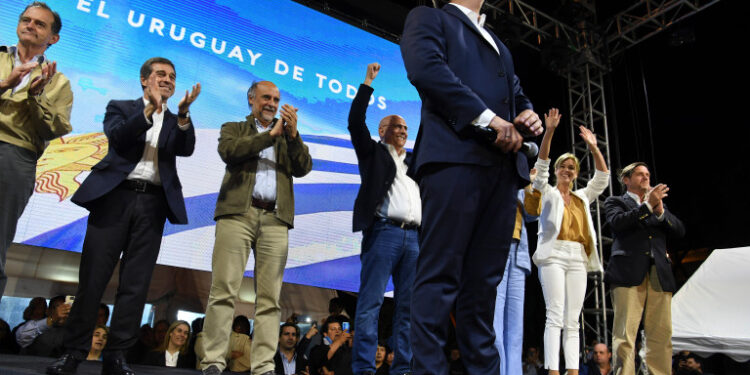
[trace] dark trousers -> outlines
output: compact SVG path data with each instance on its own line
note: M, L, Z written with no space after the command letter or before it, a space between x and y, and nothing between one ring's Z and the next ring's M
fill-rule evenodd
M75 300L65 326L65 346L68 351L79 354L89 351L100 301L121 254L122 258L119 271L119 280L106 351L124 351L135 343L149 284L160 247L167 210L167 203L163 192L144 193L118 187L96 201L90 211L86 235L84 241L79 274L79 285Z
M25 208L34 189L37 157L36 152L0 141L0 299L4 293L7 280L5 269L7 251L13 240L16 232L17 223Z
M501 165L489 167L449 164L431 166L422 175L420 186L423 208L423 217L419 256L411 306L413 357L413 374L448 374L449 365L445 353L450 324L449 315L455 305L456 334L459 351L468 374L499 374L499 356L496 348L493 322L496 289L502 278L513 231L518 176L513 165L507 158Z

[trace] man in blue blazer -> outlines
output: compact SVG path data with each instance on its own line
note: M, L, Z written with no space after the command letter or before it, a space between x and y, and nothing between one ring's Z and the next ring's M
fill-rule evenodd
M528 165L525 155L517 154L522 142L522 135L537 135L542 133L541 122L521 88L509 51L497 37L483 27L484 17L478 14L484 0L456 0L441 9L418 7L412 10L407 18L401 43L401 50L409 79L417 89L422 100L421 122L409 171L419 182L423 205L420 250L412 299L412 317L413 369L415 374L448 374L448 365L443 351L448 336L449 313L455 307L457 341L464 364L469 374L498 374L499 358L494 343L493 319L496 288L502 278L513 230L516 191L528 182Z
M368 103L373 91L371 85L380 70L379 63L370 63L367 68L366 77L352 103L349 115L348 128L357 157L361 181L353 212L353 230L363 232L360 260L361 264L360 284L355 319L355 331L352 363L354 375L374 374L378 337L378 318L388 280L393 275L395 306L393 320L393 343L394 359L389 372L395 375L411 372L410 317L411 293L419 250L418 241L418 229L421 222L421 200L418 186L412 178L406 175L407 167L411 155L404 148L407 137L407 126L405 120L397 115L386 116L380 122L378 129L381 142L373 140L365 122Z
M74 374L78 364L88 352L101 298L121 255L118 287L107 346L103 355L102 375L129 375L134 374L125 361L124 353L135 341L153 269L157 259L166 218L175 224L187 224L187 216L175 162L177 156L191 156L195 143L195 132L189 116L189 108L200 92L200 84L195 85L179 102L177 116L168 110L166 102L174 93L176 76L173 63L165 58L157 57L146 60L139 73L144 97L126 101L109 101L104 120L104 130L109 142L108 154L97 164L72 198L73 202L89 210L87 230L82 249L78 291L65 327L65 354L47 368L47 374Z
M604 211L614 239L604 281L610 284L614 311L613 332L613 365L615 374L635 374L635 341L642 316L647 348L646 361L650 374L667 375L671 373L672 342L671 298L676 286L666 248L668 236L681 237L686 233L683 223L667 209L662 200L667 197L668 188L664 183L650 187L650 174L646 163L636 162L625 167L620 174L620 180L627 191L621 196L611 196L605 201Z

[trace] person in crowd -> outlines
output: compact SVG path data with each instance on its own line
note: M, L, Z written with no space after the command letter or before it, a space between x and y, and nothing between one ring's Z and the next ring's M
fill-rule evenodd
M393 277L395 307L393 317L394 374L409 373L412 354L410 342L410 309L411 293L419 251L418 240L418 229L421 222L421 201L417 184L412 178L406 175L407 164L411 157L405 148L407 137L407 124L401 116L389 115L380 120L378 130L380 142L373 141L365 121L369 100L373 92L372 83L382 67L377 63L367 65L365 79L351 105L348 122L348 128L357 158L362 182L354 204L353 217L353 231L362 231L361 270L355 322L358 333L354 338L353 371L355 375L375 373L376 369L374 360L377 349L378 319L389 278Z
M47 368L47 373L53 375L74 373L88 351L98 311L105 288L119 262L119 282L112 317L108 342L103 354L102 372L107 373L129 375L133 373L126 361L125 353L137 340L136 336L153 270L158 256L166 219L175 224L187 224L187 215L181 185L176 167L176 158L191 156L195 145L195 132L190 115L190 107L200 94L200 84L193 85L179 100L176 116L167 108L167 101L175 93L176 73L173 62L163 57L153 57L143 63L140 70L140 85L143 95L133 100L111 100L107 105L103 125L109 144L107 155L93 167L91 172L70 200L89 210L86 233L84 238L79 271L79 283L74 304L65 328L65 354Z
M155 366L160 366L182 368L194 368L195 364L195 358L188 350L190 335L190 325L181 319L172 323L168 328L163 340L157 348L147 354L144 364Z
M512 241L502 280L498 286L495 307L494 327L496 336L495 343L500 356L500 375L519 374L522 370L523 318L524 296L526 278L531 272L531 263L529 255L528 240L524 222L532 222L537 220L541 210L539 197L541 193L529 186L518 191L516 206L516 215ZM536 170L532 169L530 175L532 181L536 175Z
M392 364L394 359L395 354L394 353L390 348L387 348L387 350L385 362L389 367L389 369Z
M41 157L49 141L71 132L70 118L73 100L70 82L62 73L57 72L56 61L49 61L45 53L48 48L60 40L61 17L44 2L35 1L27 5L19 17L16 32L18 39L16 46L0 46L0 133L0 300L4 292L7 282L5 267L7 250L14 238L18 222L35 187L37 159Z
M580 375L610 375L614 374L611 362L612 354L606 344L602 343L597 343L593 346L592 353L592 358L581 368Z
M375 354L375 375L389 375L390 365L386 361L386 357L387 353L386 344L384 340L379 340L377 346L377 350Z
M342 326L342 322L346 320L341 317L334 317L329 319L322 325L323 339L323 343L313 348L310 354L309 363L310 374L315 374L331 372L337 375L352 375L352 358L351 347L346 343L351 337L351 333L343 331Z
M23 327L18 329L16 338L19 344L23 348L20 353L31 355L54 357L60 355L63 350L64 338L64 331L63 327L69 317L69 313L71 310L71 305L66 302L66 296L60 295L50 299L49 305L47 313L47 318L36 321L31 321Z
M48 308L46 299L43 297L34 297L29 301L29 305L25 308L23 314L23 318L25 322L32 320L38 320L42 319L46 317L47 308Z
M542 133L541 121L524 94L515 72L510 50L484 25L484 17L478 14L485 0L455 0L440 9L421 6L412 9L406 19L400 46L408 78L420 95L422 102L421 121L408 173L419 183L422 202L422 217L419 254L411 304L411 341L420 343L412 346L414 374L447 374L448 366L444 352L448 336L450 311L455 307L459 349L468 372L474 374L498 374L500 365L493 327L494 302L497 287L502 278L511 242L517 190L528 183L528 164L525 154L517 153L522 143L522 135L535 136Z
M703 361L701 358L696 355L691 353L691 354L687 356L686 361L686 367L691 369L699 373L704 375L708 375L708 374L704 372L702 367Z
M138 334L137 340L133 346L128 351L126 355L126 359L128 363L142 364L148 352L149 352L156 348L154 337L153 329L149 324L145 324L140 327Z
M587 272L603 272L597 249L596 235L589 207L609 185L609 172L604 157L598 148L596 135L584 126L579 126L580 134L593 158L596 170L585 188L573 190L580 168L578 159L574 154L566 153L557 158L554 164L555 186L549 185L550 153L551 142L562 116L556 108L552 108L545 116L546 129L535 166L537 174L533 182L533 188L541 192L542 211L540 217L537 249L532 258L537 267L546 307L546 319L544 337L544 366L551 375L559 375L560 340L562 335L565 364L569 375L577 375L579 364L579 319L586 291Z
M279 336L279 349L274 357L275 367L275 374L282 375L309 375L307 368L307 364L308 360L304 353L309 342L309 338L305 336L300 341L300 329L296 324L288 323L281 324Z
M92 336L92 340L91 347L87 356L86 361L101 361L102 352L106 345L108 336L109 329L106 326L97 324Z
M544 372L543 368L543 364L540 362L538 348L531 346L527 348L523 358L523 375L542 375Z
M613 352L615 374L635 375L634 346L639 326L643 323L645 335L646 355L645 362L650 375L669 375L671 366L672 345L671 298L677 288L666 249L668 237L682 237L685 232L684 224L667 209L663 201L668 195L669 187L662 183L652 187L648 166L640 161L624 167L619 176L625 191L624 195L608 197L604 205L604 212L614 240L604 281L610 286L614 311L613 330Z
M37 337L51 328L62 326L67 318L71 308L71 304L65 304L65 296L57 296L50 300L50 304L44 314L32 313L29 317L38 319L32 320L28 320L17 328L15 335L16 341L21 348L23 353L26 353L26 349L34 342ZM29 310L28 306L23 315ZM37 318L41 315L41 318Z
M463 362L461 358L461 354L459 349L455 347L451 347L448 351L448 360L449 368L448 375L462 375L467 374L467 372Z
M18 346L13 335L9 325L4 319L0 319L0 354L14 354L18 353Z
M103 303L101 303L97 314L97 326L106 326L109 320L110 312L109 306Z
M153 325L153 330L154 344L156 348L163 343L170 325L169 321L165 319L157 320Z
M224 123L221 128L218 149L221 158L227 165L225 176L219 192L215 211L216 235L212 265L212 283L207 306L203 336L205 353L201 364L204 375L219 375L227 365L224 355L227 351L231 319L250 251L254 252L255 265L256 305L254 336L252 347L252 371L254 375L272 375L275 367L273 359L277 349L281 310L279 298L288 251L288 230L293 227L294 215L293 177L303 177L312 170L312 158L297 129L297 109L287 103L281 106L280 119L275 118L281 98L279 89L271 81L253 82L246 96L252 113L244 121Z
M230 335L228 356L227 360L228 364L227 368L234 372L246 372L251 370L251 357L252 343L249 319L243 315L239 315L234 318Z

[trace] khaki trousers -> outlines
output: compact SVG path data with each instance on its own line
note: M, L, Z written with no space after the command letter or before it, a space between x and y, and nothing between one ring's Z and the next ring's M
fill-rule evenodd
M616 287L612 289L612 296L614 311L613 334L613 362L615 375L632 375L636 373L634 366L634 346L642 316L646 339L644 344L646 351L646 364L651 375L670 375L672 360L672 340L671 303L672 293L663 291L660 284L655 266L651 266L650 270L640 285L632 287Z
M204 344L205 356L201 362L202 370L213 364L222 370L227 366L225 356L228 350L231 326L234 315L234 307L250 252L252 247L255 259L254 277L256 294L254 329L251 352L251 362L252 374L256 375L271 371L275 368L273 358L277 349L281 313L279 299L288 250L288 227L274 216L273 212L251 206L246 214L221 217L216 224L216 238L212 261L212 283L209 296L204 325Z

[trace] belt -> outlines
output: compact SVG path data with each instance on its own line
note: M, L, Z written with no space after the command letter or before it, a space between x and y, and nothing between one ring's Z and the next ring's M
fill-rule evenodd
M162 187L143 180L128 180L126 179L118 186L125 189L143 193L158 193L162 191Z
M415 230L419 229L419 225L415 223L406 223L401 221L388 218L380 217L377 219L381 222L407 230Z
M253 197L251 201L251 205L258 208L270 211L274 211L275 209L275 201L266 201Z

